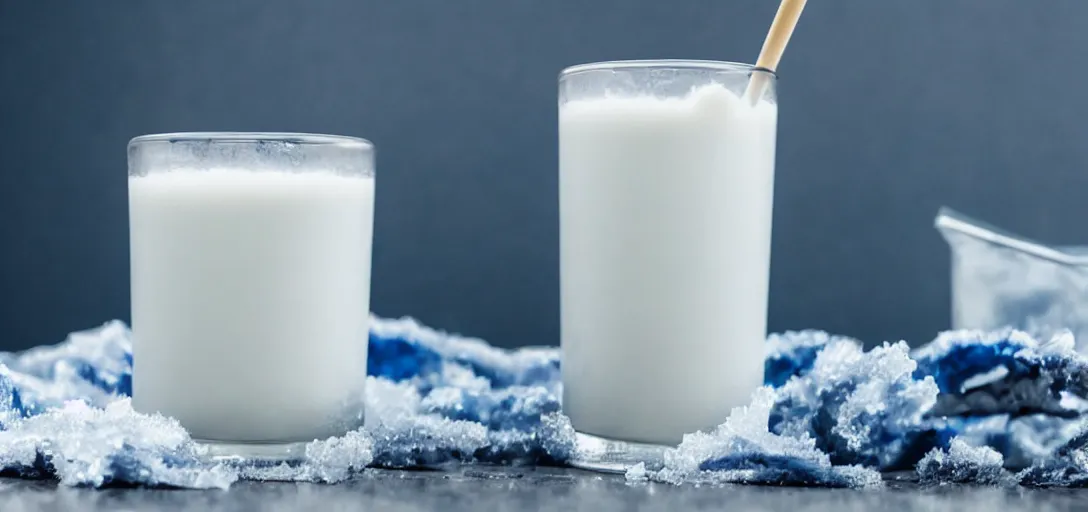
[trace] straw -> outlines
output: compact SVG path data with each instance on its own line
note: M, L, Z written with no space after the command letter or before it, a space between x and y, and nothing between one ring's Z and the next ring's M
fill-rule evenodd
M783 54L806 3L806 0L782 0L780 6L768 32L756 64L756 68L762 68L771 72L775 71ZM756 104L762 96L769 80L769 73L758 72L753 73L745 93L745 99L752 105Z

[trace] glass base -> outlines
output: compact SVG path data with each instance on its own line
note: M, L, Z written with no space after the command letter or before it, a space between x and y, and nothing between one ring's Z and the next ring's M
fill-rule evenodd
M610 439L583 433L575 432L575 448L573 456L568 462L573 467L586 470L608 473L625 473L630 467L643 463L648 471L659 471L664 465L664 455L672 446L650 444Z
M305 448L308 442L281 443L232 443L228 442L194 439L196 443L207 449L208 458L217 462L229 462L256 461L274 463L299 461L305 457Z

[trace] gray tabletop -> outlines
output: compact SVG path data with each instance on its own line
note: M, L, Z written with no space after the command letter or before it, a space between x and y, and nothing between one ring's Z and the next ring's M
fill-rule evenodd
M392 510L405 511L428 510L458 511L481 510L587 510L602 512L617 510L668 510L672 512L725 509L751 511L774 510L804 511L941 510L1009 512L1023 510L1038 512L1079 509L1088 504L1088 490L1048 490L1004 489L956 486L922 488L905 477L890 479L887 490L869 491L732 486L703 487L656 484L628 484L622 476L593 474L572 469L465 467L443 472L369 470L351 481L336 485L241 482L226 491L202 491L123 489L102 490L59 488L55 483L0 479L0 512L52 510L193 510L197 511L230 510L286 511L291 510Z

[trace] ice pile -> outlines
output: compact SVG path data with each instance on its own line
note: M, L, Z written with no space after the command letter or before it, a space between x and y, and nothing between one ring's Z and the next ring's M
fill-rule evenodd
M315 440L306 445L302 459L288 463L268 464L257 461L238 460L231 463L230 468L237 472L237 478L251 480L274 481L293 481L335 483L342 481L361 471L373 461L373 441L369 434L360 429L341 436L319 441Z
M1072 333L1066 331L1058 333L1049 342L1041 344L1023 332L1007 330L988 333L973 331L951 331L941 334L931 343L915 351L913 357L918 363L917 376L932 376L940 387L941 397L931 414L945 416L1008 414L1018 416L1040 413L1063 417L1077 417L1086 409L1085 397L1088 393L1088 361L1076 354Z
M94 329L72 333L64 343L52 346L37 347L18 354L0 353L0 364L7 369L1 373L18 391L16 395L22 406L15 408L18 415L34 415L62 405L68 400L78 399L96 407L103 407L120 395L130 397L132 382L132 359L131 332L122 322L114 320Z
M793 377L807 375L812 368L818 354L828 346L845 344L855 346L860 349L862 342L846 337L834 336L822 331L812 330L790 331L779 334L769 334L767 341L764 374L764 384L776 388L782 386Z
M991 446L1003 454L1005 467L1018 469L1053 457L1066 447L1084 428L1084 414L1088 409L1088 362L1075 350L1073 336L1067 331L1059 333L1043 344L1022 332L1010 329L987 333L972 331L952 331L941 334L931 343L916 350L912 355L919 365L915 376L927 375L934 378L940 389L937 403L929 413L933 429L955 434L975 446Z
M935 448L919 462L916 469L922 484L931 484L972 483L984 485L1000 485L1011 481L1010 475L1006 472L1002 455L988 446L972 446L959 439L953 439L947 450Z
M885 344L866 352L853 340L839 339L830 342L818 353L804 376L792 378L778 389L776 403L770 417L769 426L772 432L787 437L810 437L816 441L816 447L831 456L831 461L837 464L856 464L887 469L897 468L909 461L912 445L930 430L922 421L937 399L938 389L932 377L914 378L916 363L911 359L907 343Z
M128 399L124 398L112 402L103 409L90 406L81 401L73 401L24 420L12 422L7 430L0 432L0 465L6 474L28 477L56 476L63 484L98 486L110 484L139 482L147 485L196 488L227 487L237 478L236 472L223 465L206 462L186 431L173 419L138 414L133 411Z
M414 380L421 390L443 385L459 386L472 379L479 379L497 390L515 386L545 386L554 391L559 382L559 349L530 347L512 351L496 348L479 339L448 334L428 328L409 318L389 320L372 316L367 373L371 376L386 378L393 381Z
M125 325L114 320L99 328L72 334L64 343L15 354L0 354L0 469L3 475L33 478L56 477L64 484L95 486L137 484L170 487L226 487L238 479L338 482L367 467L428 467L453 462L562 463L573 448L573 428L558 411L558 350L550 349L499 350L479 340L443 334L408 320L373 319L370 339L365 428L340 437L309 443L301 460L275 464L249 460L211 463L207 453L172 419L133 412L127 398L131 393L131 333Z
M347 435L308 443L300 460L276 464L242 460L215 463L173 419L135 413L129 404L132 365L130 331L119 321L73 335L63 343L18 354L0 354L0 471L7 476L60 479L61 483L94 487L131 484L173 487L226 487L238 479L338 482L370 467L431 467L454 463L563 464L575 448L574 430L560 409L559 351L550 347L503 351L478 340L437 332L410 320L373 319L369 347L366 426ZM916 468L922 481L996 483L1006 469L1022 470L1014 480L1031 486L1088 486L1088 434L1083 420L1088 400L1088 362L1075 352L1068 332L1042 344L1024 333L1009 330L990 333L953 331L912 352L904 342L886 343L866 352L859 341L816 331L790 332L768 338L764 388L716 430L688 434L666 457L664 468L634 467L627 474L632 481L735 483L867 488L881 485L880 470Z
M525 348L513 351L498 349L481 340L442 333L422 326L412 319L386 320L372 317L368 364L367 428L375 437L376 453L375 464L384 467L431 466L453 461L507 463L561 463L573 449L574 434L569 422L559 412L559 351L553 348Z
M881 474L876 470L860 466L833 466L828 454L816 448L816 440L804 434L794 437L784 436L769 432L767 426L776 398L775 391L765 386L754 393L752 405L734 409L727 421L709 433L699 432L687 435L676 449L666 452L664 469L648 474L644 468L628 475L630 479L644 478L678 484L688 482L711 483L741 483L771 485L870 488L883 485Z
M1088 487L1088 429L1082 426L1080 432L1063 445L1055 449L1052 457L1038 459L1032 466L1024 470L1016 476L1021 485L1032 487Z
M375 466L402 468L437 466L448 462L533 463L559 463L566 459L573 447L574 432L566 418L558 413L558 400L543 388L523 387L494 390L479 382L475 383L476 388L450 386L435 388L424 397L411 382L395 383L387 379L371 377L367 383L367 431L374 438Z
M884 345L863 353L857 341L831 338L823 334L793 335L792 345L819 348L815 356L796 357L792 379L779 388L781 416L771 415L771 430L786 434L804 431L818 440L817 447L831 454L835 463L860 462L887 470L910 468L934 448L947 449L953 436L974 446L991 446L1003 456L1006 468L1022 468L1053 456L1085 428L1084 414L1088 409L1088 361L1076 352L1070 332L1060 332L1043 344L1023 332L1007 329L991 332L959 330L942 333L932 342L908 353L904 344ZM770 353L777 354L792 352L787 344Z

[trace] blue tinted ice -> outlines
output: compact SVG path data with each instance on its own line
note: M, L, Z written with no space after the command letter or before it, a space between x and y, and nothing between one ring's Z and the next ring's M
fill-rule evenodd
M837 464L859 464L881 468L898 467L914 442L929 430L923 423L926 414L937 400L938 388L931 377L916 379L914 373L916 366L905 343L885 344L866 352L851 340L842 340L828 344L816 357L811 370L804 377L792 379L777 390L778 395L769 420L771 431L780 435L798 438L806 436L815 440L815 447L831 455L831 461Z
M955 437L973 446L991 446L1003 456L1005 468L1020 469L1029 466L1035 461L1050 458L1081 431L1082 418L1067 418L1042 414L1015 417L1004 415L935 418L929 423L943 432L945 438ZM935 442L928 446L918 446L920 450L946 446L945 441Z
M755 394L750 406L735 409L725 423L708 433L699 432L685 435L681 445L665 454L665 469L647 473L644 467L628 473L628 478L633 481L646 478L673 483L731 483L860 488L882 486L882 477L878 471L857 466L833 466L828 454L817 449L815 440L803 435L796 437L782 436L768 432L767 423L776 399L775 392L769 388L761 388Z
M444 333L423 326L411 319L384 320L372 316L367 375L385 377L395 381L415 378L421 381L421 387L440 386L452 380L455 385L463 385L466 376L476 377L499 389L511 386L557 385L559 381L559 350L552 348L528 348L512 351L492 347L482 340Z
M922 483L929 484L972 483L984 485L998 485L1011 482L1011 476L1004 468L1004 460L1001 454L987 446L972 446L959 439L954 439L947 450L936 448L927 454L917 465L917 472Z
M476 460L499 463L560 463L568 458L573 448L574 434L568 420L559 413L559 401L555 394L544 387L511 386L503 389L468 390L453 388L435 389L424 401L424 410L447 417L480 423L488 429L489 444L476 452Z
M238 478L236 471L226 465L207 462L199 448L175 420L156 415L143 415L133 411L128 399L119 399L100 409L75 400L30 418L14 422L0 434L0 464L8 473L31 477L55 476L62 484L99 487L104 485L139 484L154 486L196 488L225 488Z
M1081 415L1085 409L1086 362L1074 349L1069 333L1060 333L1043 344L1025 333L1006 329L997 332L959 331L944 332L931 343L909 353L917 366L912 375L916 382L931 377L939 390L931 407L927 406L932 388L916 400L882 405L884 421L861 421L864 416L844 417L839 406L856 393L856 385L867 381L871 391L881 381L893 388L922 390L926 387L908 382L903 371L911 364L900 350L875 349L863 355L857 343L831 342L830 337L809 335L801 339L800 347L821 347L817 352L834 370L812 370L819 359L799 351L770 350L768 367L777 354L800 354L794 362L777 366L800 368L801 380L782 386L779 408L784 411L779 418L772 414L771 425L776 432L806 432L819 440L818 447L830 453L835 462L859 461L889 469L908 469L932 448L947 448L949 440L957 435L977 446L991 445L1004 456L1006 466L1019 469L1048 456L1077 433ZM852 443L844 443L843 431L873 434L875 460L857 459L859 437ZM897 370L872 378L880 368ZM865 403L870 399L854 397L854 402Z
M9 376L19 390L24 410L31 414L62 405L65 401L77 399L99 407L106 405L118 396L129 396L131 392L131 333L123 323L115 320L94 329L73 333L64 342L57 345L38 347L19 354L0 353L0 363L10 369Z
M370 432L374 440L375 464L379 466L400 468L433 466L448 462L471 460L475 452L488 444L488 428L477 422L449 419L436 414L426 414L422 409L420 392L408 382L395 383L386 379L369 378L367 382L367 403L366 430Z
M103 410L79 401L73 401L13 424L0 434L0 465L8 475L37 478L54 476L66 485L95 487L138 484L157 487L204 488L226 488L240 478L270 480L289 480L337 482L366 467L372 461L371 440L367 432L351 432L344 436L307 444L303 459L292 464L266 465L249 461L212 462L204 448L192 442L188 434L175 420L157 415L145 415L133 411L128 398L109 403Z
M782 386L792 377L805 375L810 371L816 359L817 354L829 345L842 343L856 345L859 349L862 343L849 338L830 335L824 331L812 330L790 331L779 334L770 334L767 339L764 380L765 385L776 387Z
M1072 335L1062 331L1043 344L1025 333L1006 329L989 333L965 330L942 333L933 342L914 351L913 356L918 363L915 376L932 375L941 390L937 403L930 413L930 424L949 434L954 434L976 446L992 446L1003 455L1006 468L1023 468L1035 461L1049 458L1079 432L1086 407L1085 395L1088 384L1088 362L1075 350Z
M26 415L26 411L22 402L21 394L14 384L12 377L13 373L7 367L0 364L0 431L9 428L13 421L17 420Z
M932 376L942 392L932 413L939 416L1009 414L1015 416L1038 413L1070 417L1078 416L1088 408L1084 399L1088 394L1088 362L1075 351L1072 333L1061 332L1046 343L1040 343L1026 333L1012 330L1003 330L990 333L975 331L951 331L941 334L931 343L913 352L913 357L918 363L916 377Z
M1078 426L1080 430L1069 439L1066 443L1054 450L1052 456L1036 460L1034 464L1017 474L1017 478L1021 485L1032 487L1088 487L1088 422L1081 421Z
M558 413L559 360L558 350L550 348L530 348L508 351L493 347L480 340L441 333L422 326L410 319L391 321L372 319L369 372L401 383L395 389L385 384L373 386L374 379L368 382L368 395L374 390L401 395L391 399L371 398L368 402L368 428L374 429L378 445L376 464L384 466L430 466L455 461L475 461L505 463L561 462L567 459L573 446L574 433L565 417ZM394 403L402 404L390 410L383 404Z
M1068 455L1041 461L1017 474L1016 477L1021 485L1029 487L1040 487L1044 488L1057 487L1072 487L1081 488L1088 487L1088 455L1083 452L1076 452Z
M213 463L174 420L134 413L125 398L131 391L131 343L129 330L118 321L71 336L65 343L17 354L0 354L0 461L6 475L59 479L66 484L97 486L123 484L187 487L224 487L237 479L338 482L370 467L435 467L454 462L563 464L574 449L574 429L561 411L558 349L500 350L476 339L444 334L409 320L372 319L365 428L343 436L309 443L302 458L289 464L263 464L255 460ZM736 482L760 484L859 487L879 485L878 469L911 468L928 453L920 471L935 481L958 480L984 481L992 464L957 464L968 455L991 455L978 447L990 446L1007 467L1019 468L1041 461L1018 476L1025 485L1081 485L1088 482L1082 420L1088 370L1066 334L1042 344L1014 330L987 334L965 331L943 333L934 343L911 352L904 343L886 344L866 352L858 341L815 331L799 331L769 337L765 388L758 392L749 407L736 410L727 423L707 433L692 433L671 453L664 470L632 469L628 477L673 482Z
M339 437L335 437L324 440L316 440L306 445L302 460L275 464L241 460L230 464L230 468L236 471L240 478L248 480L275 481L294 481L332 483L341 482L364 470L374 459L374 442L369 432L356 430Z
M239 460L215 465L173 420L135 413L124 398L131 393L131 332L119 321L72 335L64 343L0 357L0 409L0 464L5 474L29 477L57 477L67 484L86 485L138 484L189 487L224 487L235 479L286 480L337 482L369 466L406 467L437 465L455 461L528 462L562 462L573 447L573 431L565 417L558 413L558 354L556 349L501 350L474 339L442 334L408 319L391 321L373 318L368 370L379 376L367 380L367 428L346 435L307 444L303 459L286 464ZM67 466L51 463L59 448L85 451L86 463L72 471L79 457Z

